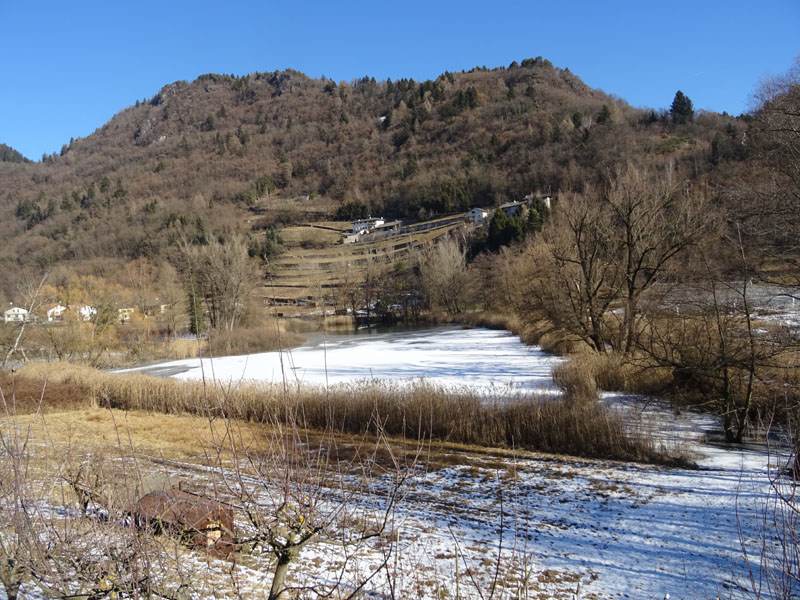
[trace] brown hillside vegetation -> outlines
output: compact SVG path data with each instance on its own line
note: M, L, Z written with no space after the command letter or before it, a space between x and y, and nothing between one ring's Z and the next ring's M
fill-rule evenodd
M260 229L328 218L345 202L364 203L372 213L390 217L429 216L481 206L491 207L530 193L577 189L603 178L614 165L634 158L659 162L670 159L692 179L704 174L714 132L726 131L718 154L738 136L741 125L730 118L704 113L692 124L674 128L665 113L644 112L600 91L590 89L568 70L555 67L540 57L496 69L443 74L432 81L376 81L368 76L351 82L313 79L293 70L237 76L208 74L194 81L169 83L151 98L123 110L86 139L71 140L60 152L38 163L0 164L0 219L4 241L0 262L5 273L69 262L95 274L109 274L120 261L138 257L161 258L179 239L202 241L222 232L243 231L256 238ZM4 283L7 296L14 290L14 277Z

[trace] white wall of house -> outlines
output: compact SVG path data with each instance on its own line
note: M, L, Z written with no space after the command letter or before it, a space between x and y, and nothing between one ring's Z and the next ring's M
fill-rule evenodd
M368 231L376 227L384 224L384 219L374 218L353 222L353 233L356 234L362 231Z
M28 318L28 310L20 307L12 307L4 312L4 320L7 322L25 322Z
M84 321L88 321L97 315L97 308L87 305L85 305L78 309L78 312L81 316Z
M59 304L56 306L49 309L46 314L47 316L47 321L51 322L60 318L63 314L66 309L66 307Z
M481 224L485 222L488 216L488 211L478 208L474 208L466 213L465 217L471 221L476 224Z

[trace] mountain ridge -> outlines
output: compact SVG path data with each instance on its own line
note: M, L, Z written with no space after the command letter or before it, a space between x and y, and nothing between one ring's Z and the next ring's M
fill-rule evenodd
M378 81L370 77L339 83L289 69L241 76L205 74L190 82L178 81L165 85L155 94L120 111L88 137L70 140L57 155L49 155L40 163L3 163L0 167L0 215L5 222L0 231L8 242L0 254L0 264L7 269L31 266L41 268L98 257L123 260L140 256L161 257L178 239L245 230L249 233L289 222L331 215L345 202L364 202L374 214L400 218L431 216L478 206L495 206L533 192L557 192L597 184L617 165L628 161L675 162L678 168L708 157L714 132L742 126L733 118L703 112L693 124L676 130L669 122L669 114L633 108L620 99L589 87L572 73L538 57L495 69L478 68L421 82L410 79Z

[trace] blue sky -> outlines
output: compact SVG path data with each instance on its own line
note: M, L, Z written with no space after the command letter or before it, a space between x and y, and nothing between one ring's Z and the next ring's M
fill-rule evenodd
M543 56L561 68L567 67L591 86L623 98L635 106L667 108L678 88L691 98L696 108L739 114L749 109L749 97L760 79L786 71L800 51L800 3L796 0L661 2L622 1L440 1L367 2L282 0L209 2L203 0L154 2L42 1L34 3L0 0L0 38L6 53L0 67L0 141L38 161L43 153L57 152L70 138L88 136L121 109L156 93L164 84L210 72L237 74L293 68L315 77L324 75L339 81L369 75L377 79L409 77L419 80L480 65L499 66L528 57Z

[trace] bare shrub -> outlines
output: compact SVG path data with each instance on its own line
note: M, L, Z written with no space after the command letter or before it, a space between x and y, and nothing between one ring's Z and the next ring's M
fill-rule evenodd
M656 363L646 355L624 354L617 352L610 352L605 354L582 354L577 360L590 363L599 389L610 391L620 391L639 394L656 394L665 390L672 382L672 371Z
M324 598L344 589L355 590L348 597L355 594L385 568L395 550L390 528L404 482L414 470L414 461L407 463L397 458L382 434L379 423L371 424L378 440L357 442L346 452L342 452L339 441L329 431L313 439L299 430L295 417L279 421L273 417L262 423L259 449L233 442L232 430L228 421L225 435L214 440L217 454L214 465L226 492L234 498L243 519L242 531L236 545L245 553L267 552L274 557L268 600L284 600L302 593ZM339 561L335 570L322 580L308 574L292 579L290 572L307 546L322 542L335 545L327 552L335 554ZM377 561L371 560L365 572L352 566L360 556L377 545L383 550ZM378 460L378 454L386 455L388 459Z
M539 338L539 345L545 352L556 355L561 356L571 355L584 349L585 347L583 343L572 336L562 331L544 331Z
M71 443L55 442L48 438L48 428L40 413L48 383L42 382L39 403L32 416L21 416L13 408L26 405L15 400L16 387L13 380L8 388L0 388L4 416L0 423L0 582L8 600L40 594L54 598L158 597L176 600L193 595L187 585L182 592L183 582L196 580L194 573L199 566L191 557L178 555L170 543L138 530L124 517L140 486L139 469L135 455L126 451L120 437L111 461L104 453L85 455Z
M0 414L5 413L12 415L32 414L40 411L45 412L56 410L67 410L87 405L87 396L88 388L82 385L70 382L66 383L46 382L44 378L15 377L5 371L0 371L0 389L4 391L3 402L0 402Z

